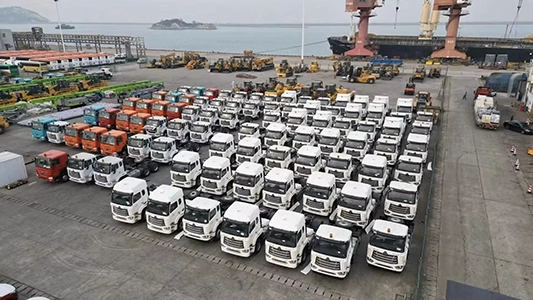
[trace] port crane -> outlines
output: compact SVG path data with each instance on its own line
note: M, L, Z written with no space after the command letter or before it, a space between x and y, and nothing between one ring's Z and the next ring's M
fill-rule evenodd
M463 9L471 5L471 0L434 0L433 11L445 11L444 15L449 17L447 25L447 30L444 48L436 51L432 53L431 58L460 59L466 59L466 53L457 50L456 47L457 36L458 32L460 19L461 17L470 14Z
M353 0L346 0L346 12L350 12L355 14L353 16L359 17L358 32L354 48L344 53L344 55L349 56L361 56L365 57L374 56L375 52L369 48L368 32L369 26L369 19L376 15L371 13L375 8L384 6L384 1L382 0L359 1ZM354 13L358 12L358 14Z

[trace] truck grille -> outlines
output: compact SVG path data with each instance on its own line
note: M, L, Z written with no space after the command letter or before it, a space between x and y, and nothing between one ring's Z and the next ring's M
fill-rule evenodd
M396 256L383 253L374 250L372 254L372 258L377 260L383 262L391 264L398 264L398 257Z
M282 202L282 198L280 197L269 194L266 194L265 196L265 200L270 202L273 203L280 203Z
M240 249L244 249L244 245L242 240L237 240L234 238L230 238L225 236L223 239L223 243L228 246L232 248Z
M200 118L200 121L211 123L211 119L209 118Z
M347 149L346 152L346 154L352 155L354 157L360 157L361 155L361 151L354 150L350 149Z
M410 175L406 173L401 173L398 175L398 179L402 181L408 182L412 182L416 181L416 177L412 175Z
M243 163L241 162L251 161L251 159L247 157L243 156L239 156L238 158L238 162L239 162Z
M273 256L284 259L290 259L291 257L290 251L283 250L280 248L275 248L271 246L272 247L269 247L268 253Z
M210 181L204 180L202 183L203 186L207 188L216 189L217 187L217 183L213 181Z
M54 134L49 134L51 133L47 134L48 139L55 139L58 137Z
M306 199L306 205L312 208L317 209L324 209L324 204L323 202L312 199Z
M235 193L242 196L249 196L251 195L251 191L250 189L237 186L235 186Z
M217 152L213 151L212 153L211 151L211 156L214 156L223 157L223 153L219 152Z
M279 162L274 161L270 160L268 160L267 165L267 166L272 168L276 167L281 168L281 163Z
M131 148L128 150L131 155L140 155L140 150L135 148Z
M230 126L231 124L231 122L229 121L222 120L224 121L220 121L220 124L223 126Z
M96 174L94 174L94 177L95 181L102 182L107 182L107 177L102 175Z
M128 211L126 209L118 208L120 207L113 206L113 213L117 214L115 215L124 216L129 216Z
M307 144L301 143L294 143L294 148L299 149L303 146Z
M332 261L326 258L326 259L317 256L315 260L315 264L320 267L331 270L339 271L341 269L340 266L340 262L336 261Z
M344 172L333 170L328 170L329 175L330 174L333 174L336 178L341 179L339 178L344 178L345 176Z
M73 178L80 178L81 176L79 172L70 170L69 169L68 174L69 176Z
M192 135L191 133L191 138L196 139L202 139L202 135L201 134L193 133Z
M190 223L186 223L185 228L185 230L191 232L191 233L200 235L204 234L204 228L200 226L196 226L196 225Z
M253 113L253 111L249 110L244 110L244 114L247 115L252 115Z
M423 157L422 153L416 152L407 152L406 155L412 156L416 157L423 158Z
M182 113L182 118L185 120L192 121L193 118L192 115L183 115Z
M323 153L331 153L333 152L333 148L328 146L321 146L320 148Z
M367 178L363 178L360 182L368 184L374 187L377 187L379 183L377 180L375 180Z
M161 152L152 152L152 157L155 158L159 158L163 159L164 158L164 154Z
M310 168L302 167L298 166L296 169L297 172L301 174L311 175L310 174L312 173Z
M340 215L343 218L352 221L357 222L361 221L361 214L357 213L353 213L345 210L341 210Z
M391 204L390 203L389 210L395 213L406 215L409 214L410 210L410 208L409 207L405 207L400 205Z
M164 220L150 215L148 218L148 222L153 225L161 227L165 226L165 222Z
M269 139L265 139L265 144L269 146L276 145L278 144L277 140Z

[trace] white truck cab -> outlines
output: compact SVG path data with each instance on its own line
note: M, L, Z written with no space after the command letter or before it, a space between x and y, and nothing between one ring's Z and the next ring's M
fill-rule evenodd
M188 122L186 120L180 119L173 119L168 122L167 127L167 136L175 139L181 142L185 142L189 140L190 134L189 130L190 126Z
M231 90L220 90L218 98L223 100L227 100L227 99L231 98L232 94L233 94Z
M209 143L209 157L215 156L224 157L230 159L230 161L235 162L236 148L234 141L234 138L232 134L222 133L216 133L211 139Z
M240 92L235 92L232 96L230 100L231 101L239 102L243 104L248 100L248 95L246 92L238 91Z
M384 210L384 214L390 217L408 221L413 221L416 215L419 197L418 186L413 184L397 181L390 181L389 188L385 195Z
M422 158L414 156L401 155L398 159L399 162L395 169L394 174L394 179L400 181L410 183L417 185L420 185L423 175L423 162Z
M332 117L332 112L330 111L319 111L313 116L313 120L312 125L317 133L321 133L319 132L326 128L331 128L333 122Z
M208 108L212 108L218 110L216 111L220 112L224 109L225 105L225 104L227 100L219 98L218 98L211 100L209 103Z
M198 120L202 122L211 123L209 124L215 125L219 123L218 112L219 114L218 110L212 108L208 108L199 112Z
M340 130L341 135L341 139L346 139L347 135L352 132L356 130L357 124L356 122L348 118L340 117L341 118L336 118L332 126L332 128Z
M264 144L267 146L279 145L280 146L286 145L288 141L288 130L286 125L282 123L271 123L266 129L264 140Z
M419 121L414 121L411 128L410 133L426 135L431 135L432 125L432 123Z
M334 175L332 174L320 172L313 172L308 178L304 189L303 198L303 211L312 214L322 216L330 216L334 209L338 198L336 179Z
M331 153L327 159L325 170L326 173L334 175L338 186L342 186L348 181L352 179L355 170L355 166L351 155L342 153Z
M259 252L261 250L263 242L265 238L269 223L269 220L260 217L260 211L257 205L250 204L237 201L230 205L228 209L224 212L223 221L221 227L220 239L221 250L226 253L242 257L248 257Z
M264 174L263 165L257 163L247 162L243 162L236 170L234 174L233 195L236 199L246 202L255 203L261 199L263 187L264 187Z
M222 217L222 208L219 201L203 197L197 197L194 199L187 202L182 226L184 235L189 238L201 241L210 241L220 237L220 226L223 220Z
M344 146L344 153L350 155L351 155L352 159L360 161L368 152L370 148L370 142L369 144L367 133L362 132L358 131L352 131L347 136L346 142Z
M65 121L57 121L50 123L47 127L46 131L47 137L49 142L57 144L61 144L65 142L64 141L66 127L70 125L70 123Z
M425 164L427 162L428 150L429 149L430 137L429 135L425 135L410 133L407 138L407 144L403 153L404 155L420 157Z
M185 203L183 191L181 188L174 187L169 185L162 184L149 194L146 212L147 229L164 234L170 234L180 229L182 225L182 221L185 211Z
M281 111L279 110L271 110L269 111L264 111L263 119L261 125L264 128L268 127L270 124L275 123L281 122Z
M242 109L243 103L240 101L233 99L226 102L224 107L223 110L230 111L232 111L238 114L240 114L242 113Z
M172 162L170 174L171 174L171 185L183 188L191 188L200 184L200 180L202 169L200 156L197 152L187 151L181 151L173 157Z
M372 121L376 123L377 128L381 128L383 124L386 114L386 109L383 103L376 103L372 102L374 103L370 103L368 107L368 111L366 119L368 121Z
M110 203L113 219L117 221L126 223L133 224L144 218L148 201L149 193L147 184L145 180L131 177L127 177L114 184L111 195L111 203Z
M205 161L202 168L201 181L201 190L206 193L214 195L223 195L232 188L233 180L233 175L231 169L231 163L229 159L224 157L212 156Z
M361 167L358 173L358 182L366 183L372 186L372 190L376 192L382 192L387 182L389 174L389 171L387 167L387 158L380 155L368 154L364 156L364 157L361 163Z
M320 111L320 101L314 100L308 100L304 106L304 107L307 111L308 117L308 125L311 125L313 118L318 111Z
M327 111L331 112L332 114L332 119L334 122L337 118L341 118L343 114L342 109L336 106L328 106L324 109Z
M357 126L359 123L362 119L363 115L363 111L362 104L360 103L348 103L344 110L344 114L343 117L347 119L352 120Z
M203 96L201 96L196 98L194 102L194 106L199 108L199 110L202 110L209 107L210 98ZM189 106L187 107L185 107L184 110L189 107L191 107ZM183 110L182 112L182 119L183 117Z
M297 108L297 105L295 104L287 104L280 106L282 107L281 112L281 118L282 120L286 120L288 118L288 114L295 108Z
M368 110L368 106L370 102L370 97L367 95L356 95L352 103L361 104L362 110L361 112L362 114L361 118L366 118L367 116Z
M150 157L150 149L153 138L151 135L145 134L136 134L129 137L127 142L127 146L128 156L136 160L141 160Z
M212 128L212 123L202 121L193 122L190 128L190 140L193 142L197 143L204 144L208 143L210 139L213 135Z
M264 106L263 111L265 114L270 112L274 112L278 114L281 112L281 108L280 104L276 101L264 101Z
M265 183L263 191L263 205L269 208L282 210L286 210L298 200L299 193L302 191L302 186L295 183L293 171L286 169L276 168L272 168L265 177Z
M151 116L153 117L149 117L146 121L146 125L143 128L144 132L149 135L156 137L165 136L167 131L167 118L163 116Z
M390 100L389 96L385 96L375 95L373 101L370 103L380 103L384 105L387 116L391 111L390 102L389 100Z
M111 156L107 156L97 160L93 166L94 181L96 185L104 187L109 188L113 187L116 183L126 176L127 174L123 160L122 158Z
M349 181L344 186L341 191L340 200L337 209L337 220L347 222L356 225L357 227L364 228L371 222L377 208L376 200L372 198L372 187L368 184L359 182Z
M238 134L238 141L240 141L245 138L247 137L254 138L261 138L260 127L258 124L254 123L245 123L240 126Z
M246 137L239 141L237 148L237 163L239 164L247 161L250 162L259 163L263 164L264 156L261 146L261 139L257 138Z
M289 114L286 123L288 130L290 134L293 134L296 129L301 125L307 125L307 110L303 108L294 108Z
M168 137L159 137L154 140L151 144L150 154L152 161L159 162L157 163L167 164L172 162L172 158L179 152L176 141L175 139Z
M343 143L341 137L341 133L339 129L335 128L324 128L318 136L318 146L322 152L322 156L325 160L331 153L335 153L342 152Z
M360 121L360 122L357 128L356 132L361 132L366 134L368 139L368 141L370 144L374 142L377 134L378 128L376 123L372 121Z
M352 103L352 94L348 93L338 93L336 97L335 106L338 107L344 112L344 111L348 105Z
M403 118L397 117L386 117L383 124L381 134L381 138L390 139L395 140L397 144L401 144L405 131L406 125Z
M409 123L413 118L413 114L414 108L413 103L414 105L414 99L412 98L398 98L397 100L396 109L396 113L400 114L404 116L405 116Z
M243 114L245 118L258 119L260 115L260 101L255 100L251 100L244 103L243 108Z
M265 170L268 171L272 169L272 168L293 169L293 165L294 161L292 149L286 146L279 146L275 145L269 147L266 154L265 161Z
M205 107L201 107L196 105L196 101L194 106L188 106L184 107L181 114L181 118L191 123L198 121L200 111L201 111L207 108L207 104Z
M93 181L93 166L97 159L97 156L90 153L83 152L70 156L67 163L67 171L70 181L81 183L87 183Z
M432 130L434 122L434 117L433 113L429 112L419 112L421 111L417 112L417 113L415 121L417 121L425 123L430 126L430 130Z
M315 146L317 141L315 129L313 127L304 125L299 125L295 131L294 138L293 136L292 146L295 150L299 150L302 146Z
M307 102L308 101L313 100L311 96L300 96L298 99L297 104L298 108L304 108L304 107Z
M393 166L397 162L397 158L399 155L399 147L395 140L391 139L381 138L377 140L374 150L373 154L377 155L381 155L387 159L387 163L389 166Z
M264 93L258 92L254 92L250 94L249 99L250 101L254 101L258 102L261 107L263 105L264 97L265 99Z
M385 269L397 272L402 272L405 267L411 241L411 234L408 226L403 224L385 220L376 220L373 225L367 248L367 263L374 266Z
M270 221L268 229L267 236L265 243L265 257L267 262L277 265L293 269L297 267L306 260L314 233L312 229L307 228L305 221L305 215L300 213L286 210L278 210L274 215Z
M302 177L306 178L310 176L314 172L319 172L324 168L322 160L322 153L319 147L307 146L302 146L298 151L296 160L294 164L294 172L297 178L301 178Z
M281 101L281 105L290 104L295 104L297 103L298 93L297 91L292 90L288 90L282 93L280 103Z
M331 105L331 99L328 97L318 97L317 100L318 101L320 102L320 109L323 110L327 110L325 109Z

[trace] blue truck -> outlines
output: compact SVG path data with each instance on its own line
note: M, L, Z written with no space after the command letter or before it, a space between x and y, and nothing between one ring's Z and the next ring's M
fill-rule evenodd
M192 94L198 97L204 96L206 89L205 87L197 86L194 87L190 89L190 94Z
M43 141L47 141L48 140L47 135L47 131L48 125L56 121L54 118L39 118L39 119L32 121L31 125L32 131L32 137L35 139Z
M84 111L84 121L86 124L93 125L98 125L99 112L104 110L106 108L103 106L90 106L92 107L85 108Z

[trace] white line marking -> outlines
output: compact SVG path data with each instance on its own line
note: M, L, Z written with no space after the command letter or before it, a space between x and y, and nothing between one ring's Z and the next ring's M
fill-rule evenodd
M36 181L32 181L34 182L31 182L27 185L30 186L36 183Z
M177 234L174 238L174 239L179 240L184 236L184 232L182 230L181 232Z
M307 263L309 264L300 271L300 272L305 275L309 274L309 273L311 270L311 263Z
M428 171L432 171L432 162L429 162L427 165L427 169Z
M299 207L300 203L298 202L294 204L289 210L289 211L293 211L297 208Z

